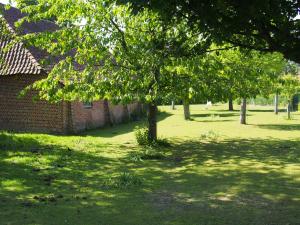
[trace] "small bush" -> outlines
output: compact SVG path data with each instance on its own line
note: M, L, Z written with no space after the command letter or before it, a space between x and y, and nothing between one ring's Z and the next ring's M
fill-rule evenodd
M124 172L114 177L110 177L106 180L104 181L103 186L107 188L118 188L116 189L128 188L136 186L140 186L142 184L142 180L140 178L133 174L126 172Z
M171 146L167 139L164 138L156 140L157 141L151 142L149 141L148 136L148 128L144 127L136 127L135 130L135 137L138 144L139 145L143 146L147 146L156 147L156 146L169 147Z
M148 137L148 128L144 127L136 127L135 130L135 137L138 144L139 145L143 146L150 145L150 143Z

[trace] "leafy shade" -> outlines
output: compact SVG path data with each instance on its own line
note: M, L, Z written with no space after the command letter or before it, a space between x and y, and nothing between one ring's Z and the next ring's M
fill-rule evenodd
M187 1L173 0L119 0L120 3L132 1L137 9L148 7L155 10L167 17L171 15L187 18L192 26L197 26L202 30L211 34L211 38L218 43L230 43L236 46L244 47L256 50L265 51L277 51L282 53L286 58L294 61L300 63L300 43L299 39L300 33L300 19L295 19L299 11L300 6L298 0L252 0L248 1L232 0L221 0L217 1L213 0L191 0Z

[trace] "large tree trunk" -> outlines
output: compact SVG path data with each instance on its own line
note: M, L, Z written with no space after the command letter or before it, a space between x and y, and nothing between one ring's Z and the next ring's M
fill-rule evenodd
M288 119L291 119L291 102L289 99L287 107L287 111Z
M190 106L189 101L190 100L187 99L183 100L184 115L185 120L190 120Z
M278 93L275 94L274 103L274 112L277 116L279 110L278 109L279 101L279 97Z
M243 98L242 101L241 106L240 119L240 123L242 124L246 124L246 108L247 102L246 98Z
M229 98L229 103L228 101L229 107L229 111L234 111L233 105L233 101L232 98Z
M149 142L153 142L157 141L157 105L154 103L150 103L148 106L148 138Z
M175 102L173 100L171 104L173 104L171 106L172 110L175 110Z

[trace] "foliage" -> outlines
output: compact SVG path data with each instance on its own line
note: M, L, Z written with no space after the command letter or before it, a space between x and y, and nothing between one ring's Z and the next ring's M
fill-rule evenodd
M227 101L230 97L231 99L242 98L249 98L261 95L266 97L275 92L275 85L279 76L284 72L287 61L283 59L282 55L277 53L262 53L255 51L247 51L243 49L233 48L226 46L222 48L212 45L209 53L201 56L172 65L169 69L171 73L176 74L178 78L173 81L173 89L181 90L180 95L182 99L187 99L190 101L202 102L209 99L214 102L221 101ZM178 82L179 78L187 80L185 82ZM224 50L215 51L219 48Z
M119 2L134 2L137 9L144 7L148 7L157 11L166 17L174 14L180 17L188 18L191 26L196 26L205 32L210 33L210 37L217 43L229 43L235 46L239 46L261 51L266 52L281 52L286 58L299 63L300 59L299 53L300 45L299 39L300 25L299 17L295 19L299 12L299 2L296 0L274 0L270 1L266 0L242 1L238 0L224 0L178 1L168 0L164 1L156 0L119 0Z
M255 98L258 94L262 95L267 96L273 93L273 84L276 80L281 74L283 70L284 66L284 61L283 57L279 54L263 54L256 51L246 51L229 50L221 53L217 58L223 63L223 68L219 72L219 85L222 85L221 89L225 89L224 94L233 99L238 98Z
M136 127L135 130L135 137L138 144L142 146L145 146L150 144L148 138L148 128L146 127Z
M169 95L178 95L178 89L172 88L172 79L180 83L185 81L170 73L167 68L179 60L204 54L211 44L211 41L206 34L188 25L188 20L174 16L170 18L161 17L158 13L147 9L137 11L133 10L130 4L118 5L113 1L83 1L79 0L71 1L41 0L35 5L22 5L22 11L29 14L16 25L20 25L25 21L35 21L54 18L59 27L56 31L24 35L21 40L29 44L45 50L51 54L65 57L52 70L46 79L36 82L30 87L38 90L40 98L55 102L63 100L78 100L89 101L103 99L107 99L115 103L126 103L137 101L151 105L153 110L159 101ZM154 118L149 121L149 139L157 140L155 121ZM148 113L150 118L156 115Z
M188 102L196 101L197 102L204 102L210 99L210 100L215 99L216 94L216 90L212 88L212 84L215 79L216 75L216 67L218 63L217 61L212 61L211 55L207 53L200 56L188 59L182 59L174 61L171 65L166 68L170 73L174 75L169 81L172 82L171 89L170 93L178 93L172 99L182 100ZM213 48L218 48L216 47L210 47Z
M23 11L30 15L23 20L36 20L56 17L58 25L64 24L57 31L50 33L42 33L23 36L23 41L44 49L53 55L68 55L65 59L60 61L45 80L35 83L34 87L40 91L40 97L50 101L71 100L94 100L105 98L113 101L126 103L136 100L147 103L154 102L169 94L171 85L169 81L172 75L164 69L175 60L200 54L210 45L210 41L201 36L201 32L194 30L187 25L187 20L178 20L175 16L170 20L165 20L156 13L146 9L138 12L133 12L130 5L120 6L104 1L91 2L73 1L47 1L47 7L41 7L45 2L40 0L38 5L23 7ZM70 22L69 26L64 26L66 22Z
M162 138L158 138L158 139L154 141L150 141L148 137L148 128L144 126L140 127L139 126L135 127L135 137L138 144L138 145L143 146L149 146L154 148L159 146L164 147L170 147L170 144L167 139Z
M289 74L285 74L287 75L282 76L279 82L281 83L281 86L280 93L284 96L290 101L295 94L299 93L300 89L300 81L298 76L296 76Z
M287 62L285 66L285 74L287 74L298 75L300 71L299 70L299 64L296 63L292 61L287 61Z

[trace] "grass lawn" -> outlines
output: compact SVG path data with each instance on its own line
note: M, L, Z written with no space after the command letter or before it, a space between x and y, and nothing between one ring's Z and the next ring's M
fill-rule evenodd
M165 224L180 225L300 225L300 113L293 113L293 120L287 121L283 112L277 116L273 114L270 107L249 107L248 116L248 125L239 125L239 111L229 112L221 105L207 109L202 105L192 105L191 110L193 121L184 121L181 106L174 111L167 107L161 107L160 120L158 127L160 136L168 139L171 145L157 149L145 149L136 145L133 130L136 125L141 125L143 121L88 132L77 136L62 136L38 134L18 134L0 133L0 224L60 225L64 224L93 225L156 225Z

